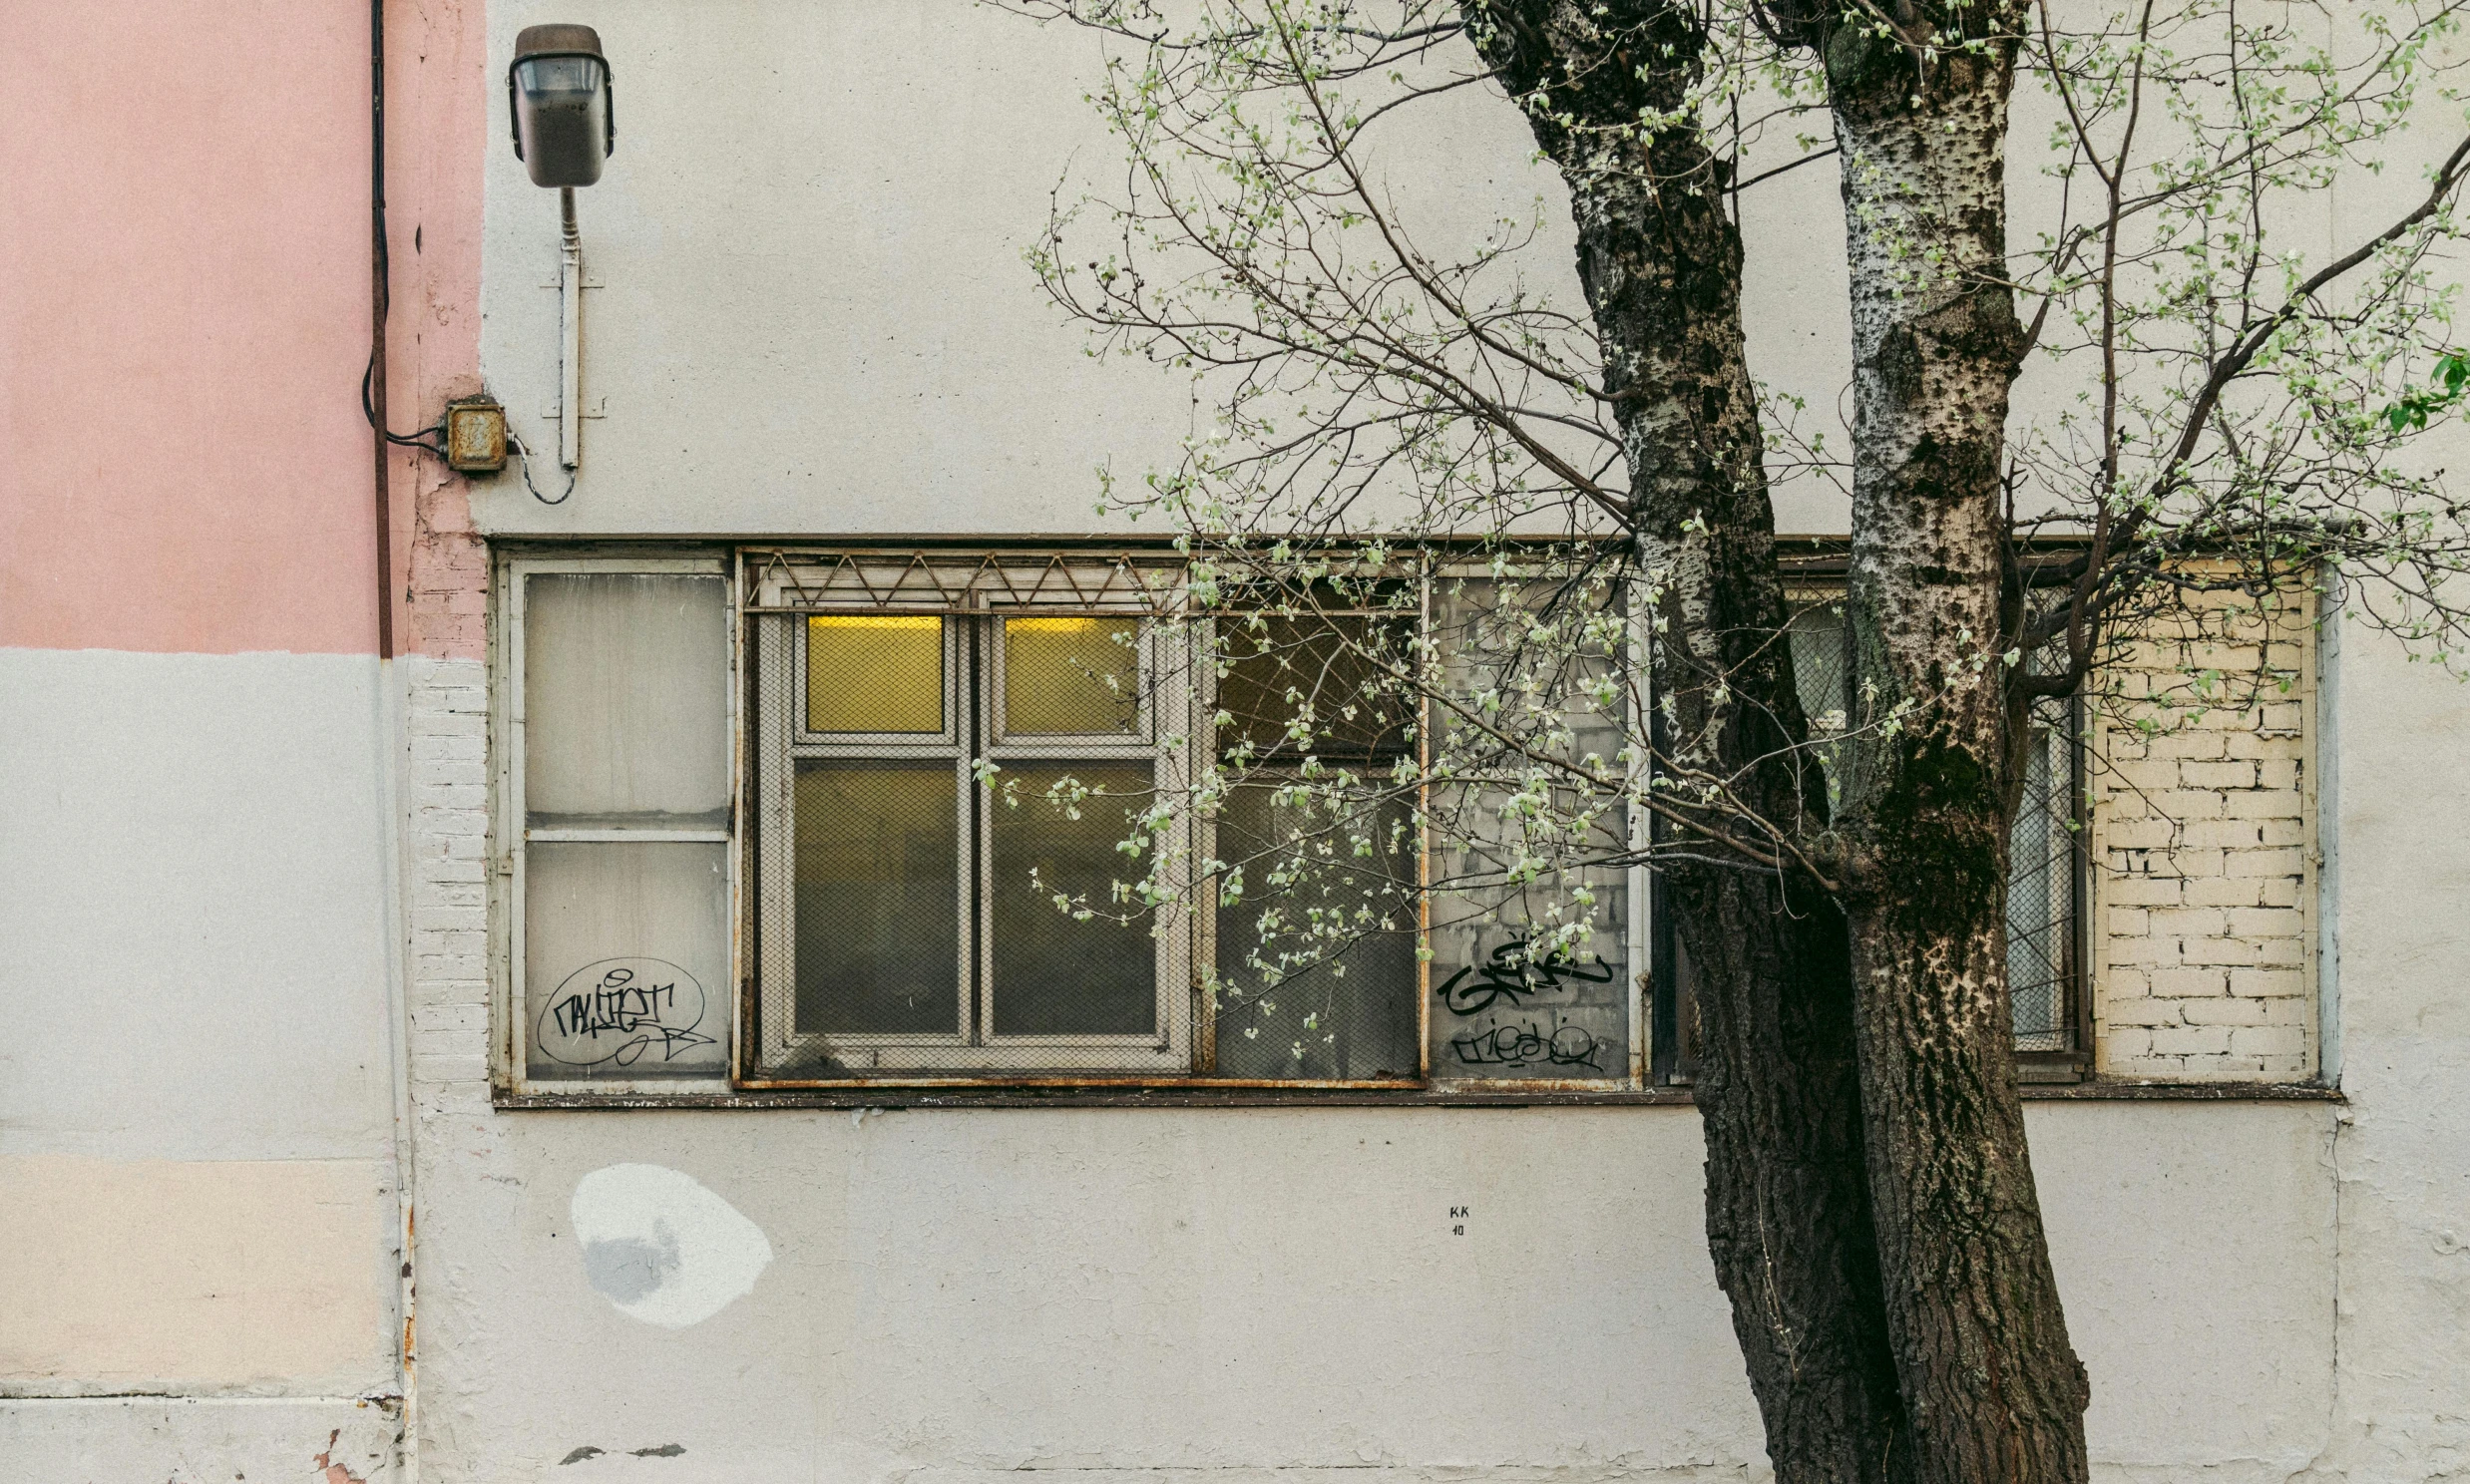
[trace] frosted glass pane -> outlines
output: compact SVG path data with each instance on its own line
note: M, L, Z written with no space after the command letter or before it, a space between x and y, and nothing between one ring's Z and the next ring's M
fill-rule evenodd
M726 824L729 780L727 713L729 662L723 582L716 574L531 573L525 598L525 794L533 823L577 826L590 822L717 828Z
M529 1074L535 1078L637 1078L670 1075L717 1075L723 1070L729 986L725 846L718 843L534 843L526 852L525 978Z
M1008 734L1130 734L1137 726L1139 673L1136 624L1133 620L1082 616L1043 616L1005 619L1005 728Z
M919 765L801 761L795 780L796 1030L802 1033L962 1033L959 995L960 910L958 775L952 762Z
M1109 920L1135 910L1111 899L1111 882L1136 878L1143 866L1115 848L1135 832L1131 818L1146 809L1155 783L1142 765L1083 764L1009 766L1004 777L1017 788L1017 804L993 803L993 1025L999 1034L1146 1034L1155 1031L1157 1002L1155 946L1147 914L1139 912L1128 925ZM1048 802L1046 792L1067 778L1102 794L1084 798L1069 812ZM1092 911L1084 921L1054 905L1058 894Z
M943 732L943 618L936 616L898 615L814 615L807 620L807 730L811 732L936 733Z

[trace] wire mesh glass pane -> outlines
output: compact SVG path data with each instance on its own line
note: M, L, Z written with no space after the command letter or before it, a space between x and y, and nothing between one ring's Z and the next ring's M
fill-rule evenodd
M1849 687L1844 610L1841 600L1825 600L1800 608L1790 620L1789 639L1798 695L1816 735L1842 731L1849 704Z
M1156 951L1150 913L1137 902L1118 900L1113 884L1137 879L1143 868L1117 847L1141 832L1135 820L1149 805L1154 782L1148 765L1119 763L1008 764L992 801L992 1026L998 1035L1146 1035L1158 1031Z
M957 771L951 762L916 764L803 760L795 772L795 1028L798 1033L964 1033L959 983L961 913Z
M716 575L616 572L529 573L524 598L525 806L535 825L724 827L728 817L728 678L730 670L724 582Z
M2035 706L2026 757L2026 777L2009 835L2010 869L2007 909L2009 976L2017 1048L2024 1050L2066 1050L2072 1043L2068 993L2073 977L2075 848L2072 828L2072 780L2064 703L2044 702Z
M1410 748L1414 705L1387 677L1389 665L1405 664L1412 630L1408 619L1360 614L1228 617L1218 621L1218 644L1223 670L1217 681L1218 745L1222 753L1258 756L1309 754L1329 758L1393 754Z
M937 734L945 730L943 617L931 615L812 615L806 621L806 728L809 732Z
M1217 1074L1239 1078L1342 1080L1413 1078L1418 1072L1416 854L1418 846L1405 800L1388 800L1357 807L1283 794L1280 780L1233 788L1218 816L1215 856L1229 867L1219 889L1215 918Z
M1093 616L1040 616L1004 618L1004 729L1007 734L1132 734L1138 724L1140 680L1137 621Z
M723 1070L729 983L725 845L719 843L544 842L529 846L525 864L524 978L528 1075L536 1079L717 1075Z
M1851 708L1851 682L1844 608L1841 599L1829 599L1800 608L1791 618L1788 633L1797 693L1809 724L1809 735L1825 778L1831 807L1840 803L1843 784L1840 749Z

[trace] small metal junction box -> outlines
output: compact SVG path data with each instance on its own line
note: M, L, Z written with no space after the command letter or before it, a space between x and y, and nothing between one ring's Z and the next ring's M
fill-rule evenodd
M507 423L502 405L486 398L472 398L449 403L445 411L444 440L446 463L454 470L467 473L503 471L507 460Z

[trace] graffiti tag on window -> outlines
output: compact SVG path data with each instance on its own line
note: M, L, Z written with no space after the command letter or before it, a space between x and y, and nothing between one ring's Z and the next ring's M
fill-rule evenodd
M1616 971L1609 962L1582 963L1558 952L1530 959L1527 940L1512 940L1495 947L1482 965L1460 968L1438 986L1437 991L1451 1014L1472 1016L1505 999L1511 1009L1518 1008L1524 997L1559 989L1565 981L1594 984L1610 983Z
M535 1045L542 1055L566 1065L631 1067L643 1062L664 1063L684 1059L699 1048L716 1045L715 1038L700 1031L707 1010L705 993L695 977L673 963L644 956L600 960L571 973L545 1003L535 1031Z

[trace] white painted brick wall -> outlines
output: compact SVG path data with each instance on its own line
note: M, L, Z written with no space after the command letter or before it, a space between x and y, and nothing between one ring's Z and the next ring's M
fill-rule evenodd
M486 665L480 661L411 657L404 662L408 833L411 956L408 984L413 1087L423 1110L442 1111L485 1106L489 1093L490 1031L488 708Z
M2300 591L2259 606L2242 596L2219 599L2200 615L2156 631L2106 668L2093 713L2093 948L2096 1066L2103 1075L2132 1078L2300 1080L2314 1073L2316 1012L2312 960L2314 881L2311 783L2313 686L2312 605Z

